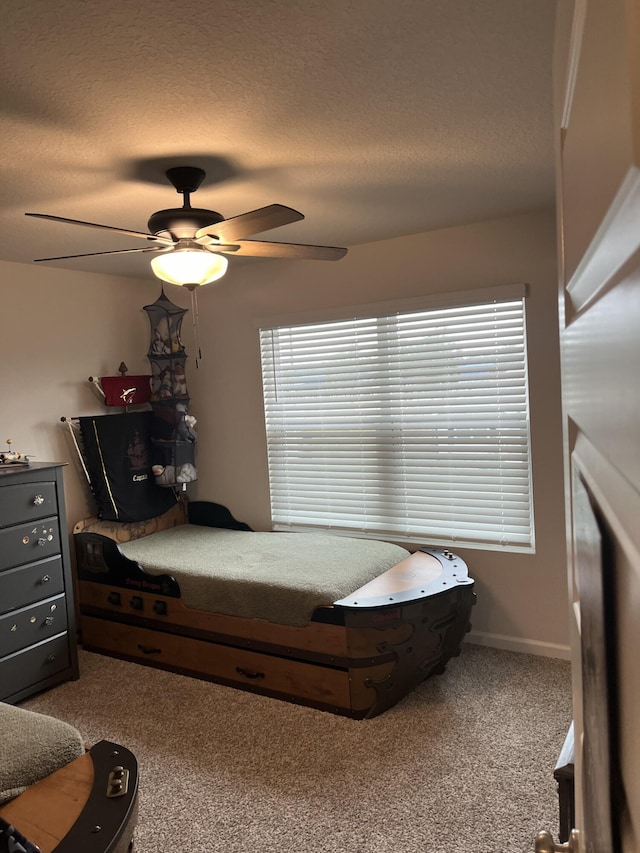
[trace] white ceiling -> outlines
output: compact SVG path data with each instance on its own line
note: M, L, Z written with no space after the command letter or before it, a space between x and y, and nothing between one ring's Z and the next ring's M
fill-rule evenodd
M191 202L230 217L277 201L303 211L306 220L268 232L263 239L350 246L553 205L553 153L551 123L551 62L555 0L261 0L184 0L180 3L73 0L5 0L2 13L1 141L0 258L29 264L36 257L137 247L136 239L23 216L29 210L146 232L150 213L183 203L163 174L170 165L203 166L208 178ZM148 255L122 255L71 260L52 265L71 269L149 277Z

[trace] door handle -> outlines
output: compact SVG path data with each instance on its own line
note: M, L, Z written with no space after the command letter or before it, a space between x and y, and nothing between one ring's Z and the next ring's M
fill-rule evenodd
M536 836L534 849L535 853L580 853L579 832L577 829L572 829L568 842L561 844L555 844L550 833L546 831L542 831Z
M265 673L244 668L240 667L236 667L236 672L250 679L261 679L265 678Z
M162 650L159 648L149 646L142 644L138 644L137 647L140 651L147 655L160 654L162 653Z

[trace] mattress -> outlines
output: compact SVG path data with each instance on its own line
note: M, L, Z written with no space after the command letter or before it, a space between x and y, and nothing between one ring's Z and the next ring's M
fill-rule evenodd
M330 605L347 596L408 556L408 550L392 543L313 532L285 533L239 531L185 524L120 544L120 549L126 557L137 562L149 573L170 574L179 584L183 603L187 606L217 613L302 627L308 624L316 607Z

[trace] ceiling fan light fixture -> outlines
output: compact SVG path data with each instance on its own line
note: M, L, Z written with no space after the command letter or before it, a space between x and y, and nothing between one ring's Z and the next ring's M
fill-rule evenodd
M174 285L190 287L205 285L220 279L226 272L228 264L227 258L222 255L213 253L203 249L191 247L187 248L178 248L172 251L159 254L151 259L151 265L153 272L159 279Z

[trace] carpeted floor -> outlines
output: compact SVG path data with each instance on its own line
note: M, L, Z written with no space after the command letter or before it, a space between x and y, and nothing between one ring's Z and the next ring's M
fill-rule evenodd
M553 770L571 720L570 664L562 661L467 645L442 674L426 681L398 705L373 720L356 721L213 684L81 651L81 677L22 703L23 707L56 716L77 726L90 743L106 737L134 751L141 767L140 810L134 853L272 853L513 853L532 853L535 833L548 828L557 838L558 810Z

